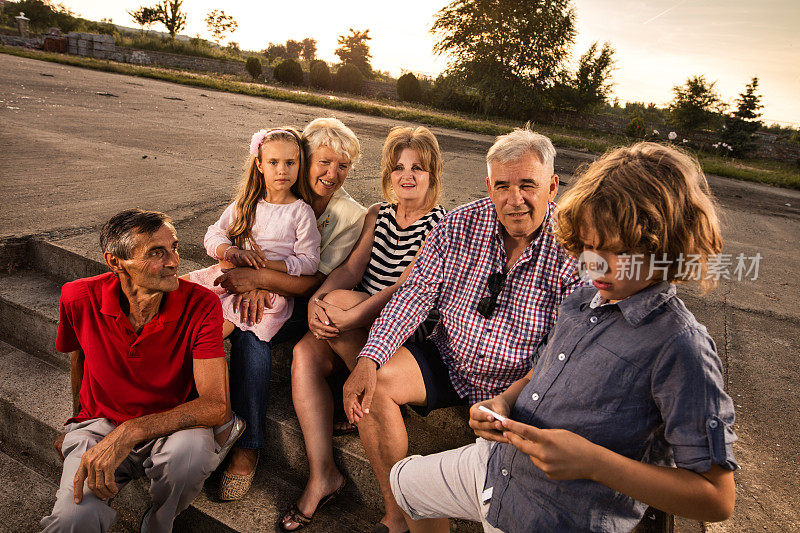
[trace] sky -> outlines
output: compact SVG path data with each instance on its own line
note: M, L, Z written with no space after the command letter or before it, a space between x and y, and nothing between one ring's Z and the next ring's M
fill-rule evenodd
M673 98L672 86L683 84L690 76L702 74L716 83L715 87L725 101L732 104L753 76L758 76L764 122L800 127L800 0L599 0L574 0L578 34L573 51L573 63L595 41L609 41L615 49L614 96L623 104L630 101L651 102L663 107ZM188 13L187 28L181 33L211 38L203 19L210 10L221 8L239 22L238 30L225 40L238 42L243 49L262 50L270 42L279 43L311 37L317 40L318 57L330 61L338 61L334 53L337 37L352 28L359 30L369 29L373 68L396 75L406 71L434 76L447 68L447 58L432 54L435 37L429 33L437 11L448 4L450 0L404 0L400 2L373 0L345 0L259 1L229 0L223 4L210 0L184 0L183 9ZM136 27L126 11L156 3L139 0L60 0L62 4L81 16L92 20L109 19L118 24ZM158 23L152 29L163 29Z

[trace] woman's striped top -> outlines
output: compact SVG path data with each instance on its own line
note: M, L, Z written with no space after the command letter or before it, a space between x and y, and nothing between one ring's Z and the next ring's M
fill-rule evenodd
M406 228L399 228L396 221L396 206L385 202L381 206L376 220L374 242L371 253L369 263L361 280L356 289L372 295L394 284L412 261L428 234L442 218L445 213L445 209L438 205L418 220Z

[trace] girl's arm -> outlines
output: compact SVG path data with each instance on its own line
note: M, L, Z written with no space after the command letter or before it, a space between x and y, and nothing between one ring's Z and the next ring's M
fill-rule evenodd
M497 429L504 429L504 435L511 444L530 457L531 461L550 478L557 480L589 479L665 512L700 521L712 522L725 520L732 514L735 501L734 477L733 472L718 465L712 465L708 471L701 473L682 468L662 467L633 460L591 442L570 431L555 429L540 429L508 419L502 423L495 422Z
M293 244L292 253L284 260L287 273L295 276L304 275L312 275L317 271L319 263L319 254L321 238L313 211L307 204L302 203L300 209L295 212L296 218L295 240Z

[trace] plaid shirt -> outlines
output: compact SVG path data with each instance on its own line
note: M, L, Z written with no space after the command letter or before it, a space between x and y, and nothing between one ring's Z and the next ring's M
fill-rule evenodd
M558 304L578 285L577 265L558 244L554 237L552 215L555 204L549 204L544 228L509 270L493 315L488 320L476 312L479 300L490 294L487 285L490 274L503 271L507 261L499 219L490 198L484 198L453 210L431 231L408 279L395 294L371 328L368 341L360 354L384 365L434 307L439 310L440 320L431 337L449 370L450 381L460 396L474 402L490 398L500 393L529 370L537 348L556 320Z

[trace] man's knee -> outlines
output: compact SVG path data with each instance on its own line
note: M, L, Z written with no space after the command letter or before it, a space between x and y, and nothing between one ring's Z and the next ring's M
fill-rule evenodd
M78 533L107 531L116 519L116 512L105 503L97 498L92 493L85 494L81 503L77 505L73 500L71 491L60 489L57 494L57 500L51 514L40 521L40 525L45 533L64 532L73 532Z
M396 501L399 507L414 520L418 520L424 517L419 514L408 502L404 490L408 490L405 467L408 463L422 456L414 455L403 459L397 462L391 469L389 476L391 490Z
M152 481L165 483L173 487L193 486L204 481L216 466L216 448L212 431L208 428L195 428L177 432L169 436L158 450L154 450L146 469L147 475Z
M424 404L426 397L425 383L420 369L414 357L405 348L401 348L389 362L380 368L376 375L376 381L375 396L379 398L384 397L391 400L398 405L411 404Z

